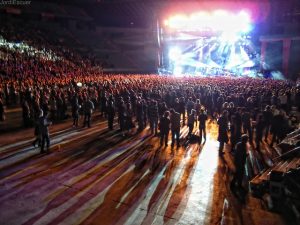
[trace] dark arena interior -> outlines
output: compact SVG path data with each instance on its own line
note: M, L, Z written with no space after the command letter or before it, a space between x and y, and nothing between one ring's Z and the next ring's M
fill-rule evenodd
M0 0L0 225L220 225L300 225L300 0L66 0Z

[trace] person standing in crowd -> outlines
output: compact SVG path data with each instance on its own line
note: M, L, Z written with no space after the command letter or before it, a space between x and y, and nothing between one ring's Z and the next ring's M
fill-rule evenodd
M271 123L273 115L271 109L271 108L268 104L265 108L264 112L263 110L263 115L264 129L265 133L264 135L264 139L266 142L270 131Z
M217 112L219 115L222 109L222 106L224 102L224 100L223 95L220 95L217 99L216 106L217 108Z
M46 152L49 153L50 143L49 127L52 123L47 119L47 115L44 115L43 111L41 110L40 109L40 114L38 122L39 124L39 130L41 137L41 153L44 153L45 143L46 141Z
M183 127L185 124L185 113L186 115L185 110L186 110L185 107L185 98L183 97L182 96L179 100L178 110L180 111L177 111L181 114L179 115L182 116L183 123Z
M63 92L60 94L60 98L62 102L61 118L63 120L67 118L66 113L67 109L67 105L65 95Z
M158 109L157 102L154 100L151 101L148 111L149 113L150 127L152 136L153 134L157 135L158 133Z
M100 103L101 113L100 115L105 117L106 119L107 113L107 107L106 109L107 103L107 94L104 90L101 94L100 99Z
M147 126L148 116L148 105L146 100L144 99L142 99L143 111L143 121L144 119L143 123L143 127L146 127Z
M39 117L40 119L41 114L43 114L43 112L40 108L36 108L35 114L33 122L34 122L34 134L35 138L33 142L32 143L32 144L34 148L37 143L40 148L42 140L41 134L40 125Z
M287 109L287 103L288 99L285 91L282 90L279 96L280 106L280 108L286 111Z
M237 141L238 143L237 130L237 124L236 117L233 113L233 115L231 115L230 124L230 136L231 150L232 154L234 152L234 148L235 148Z
M39 119L42 113L42 110L39 110L39 115L37 119L35 119L34 124L34 131L35 139L32 144L33 146L34 148L37 143L39 147L40 145L41 147L41 138L40 123Z
M90 122L91 120L91 116L94 109L94 104L87 96L83 104L84 116L84 120L83 127L87 126L86 125L90 128L91 126Z
M252 131L251 120L251 116L249 112L246 108L243 108L242 111L242 122L243 132L248 135L249 139L249 142L252 143Z
M125 128L126 118L126 107L125 103L123 99L121 99L120 102L120 104L118 108L118 118L120 127L120 131L121 131L123 136L125 136L125 133L124 133L126 126Z
M22 115L24 127L26 128L30 127L30 109L27 101L24 101L22 104Z
M264 128L265 126L263 116L262 114L259 114L257 120L256 119L255 134L256 150L259 151L260 151L260 144L262 141Z
M189 116L192 110L193 108L194 110L194 107L195 103L193 101L191 96L190 98L189 96L188 101L186 105L187 113Z
M219 149L219 154L220 156L225 153L223 151L225 143L228 143L228 133L227 135L228 127L227 110L224 110L221 115L219 119L218 120L219 129L218 130L218 141L220 142Z
M142 131L144 128L144 114L143 110L144 110L142 98L141 100L141 97L139 97L137 98L136 109L136 117L138 124L138 131Z
M125 125L127 132L127 134L129 134L132 128L136 127L135 126L133 122L133 111L132 106L130 102L128 102L126 106L126 110Z
M113 125L115 114L115 104L114 99L112 95L110 95L107 102L107 108L106 106L107 112L108 128L111 130L113 130Z
M191 111L189 115L188 116L188 123L189 131L188 136L191 137L194 127L194 125L196 118L196 110L192 109L191 110Z
M282 115L281 117L279 110L275 107L277 106L272 106L273 115L271 125L272 141L271 140L270 146L273 146L274 143L278 143L280 134L281 125L283 121Z
M286 136L290 130L289 119L289 118L286 113L286 111L282 109L281 111L280 109L280 122L281 120L280 124L281 128L279 131L278 138L279 138L279 142L283 141L283 140Z
M160 118L160 146L162 146L164 141L165 147L169 146L168 145L168 137L170 129L170 124L169 113L170 115L169 111L165 111L164 115Z
M201 108L200 111L198 118L199 122L199 136L200 134L199 144L203 143L202 142L202 135L204 138L204 144L206 141L206 123L208 116L207 118L207 114L205 110L203 109L205 108Z
M71 105L72 107L72 113L73 123L73 127L78 127L79 116L79 112L80 106L78 102L78 98L76 93L72 99Z
M180 108L179 110L180 107L179 98L175 98L175 100L173 104L173 109L177 112L179 112Z
M0 121L4 121L5 119L4 104L2 99L0 96Z
M243 134L241 138L241 141L237 143L235 152L234 159L235 170L233 178L230 184L230 186L231 190L235 190L236 184L239 189L242 189L242 183L245 172L245 167L247 155L247 143L249 138L248 137L246 134Z
M213 116L214 118L213 107L213 101L211 91L208 91L206 94L205 98L205 102L206 108L208 112L212 117L214 120Z
M14 105L17 104L17 98L16 91L15 87L13 83L12 82L9 88L10 90L9 89L10 98L12 101L12 102Z
M4 87L4 91L5 101L6 106L10 106L9 91L8 83L5 83Z
M237 111L235 112L236 122L236 135L237 141L239 141L241 137L242 133L242 110L241 108L237 108Z
M161 102L163 103L159 104L159 115L161 118L164 114L164 112L168 110L166 102Z
M198 117L200 113L201 106L200 99L197 99L195 104L194 105L196 112L196 116ZM196 121L196 127L197 125L197 119Z
M42 101L41 108L43 111L44 115L48 115L49 110L48 101L46 96L43 96Z
M173 109L170 110L171 116L170 114L171 129L172 141L171 145L173 149L175 142L175 137L176 139L177 148L180 147L180 114Z

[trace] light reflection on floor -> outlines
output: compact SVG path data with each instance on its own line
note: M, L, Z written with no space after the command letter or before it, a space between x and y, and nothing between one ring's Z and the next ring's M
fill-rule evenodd
M50 155L40 156L36 150L29 152L28 158L21 162L5 168L0 174L0 202L0 224L14 225L45 224L52 225L57 224L68 225L99 224L103 225L118 224L132 225L189 224L219 224L222 218L222 214L224 199L228 199L231 206L239 207L226 188L228 181L228 173L224 164L218 156L217 127L215 123L208 123L207 143L200 145L196 143L171 150L170 144L168 148L159 147L159 138L149 136L149 131L145 129L142 133L125 138L115 131L107 132L103 123L98 127L94 127L89 130L77 131L73 136L69 136L70 131L66 132L66 137L59 131L57 137L53 136L53 144L59 140L65 142L60 149L53 148ZM5 157L11 152L18 155L18 150L13 146L5 148ZM239 225L236 213L239 210L231 212L232 220ZM182 139L186 137L189 128L184 127L181 132Z

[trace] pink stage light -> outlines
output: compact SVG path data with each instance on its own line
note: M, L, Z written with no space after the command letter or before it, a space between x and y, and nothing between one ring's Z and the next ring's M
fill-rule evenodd
M248 32L251 27L251 19L249 15L246 11L241 11L238 13L233 13L228 11L222 10L217 10L210 13L206 12L199 12L188 15L181 14L173 16L166 20L164 24L168 27L177 30L204 30L211 29L215 31L230 32L230 33L235 32L235 33L244 32Z

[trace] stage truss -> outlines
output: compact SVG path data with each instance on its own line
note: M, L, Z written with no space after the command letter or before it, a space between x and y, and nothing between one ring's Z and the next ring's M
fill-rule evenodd
M181 14L166 18L161 19L157 21L158 59L158 71L162 74L202 76L221 76L225 75L238 76L257 76L257 72L260 67L260 55L252 40L251 32L255 28L253 23L251 23L251 19L245 11L233 12L229 12L222 10L218 10L210 13L204 12L198 12L187 15Z

